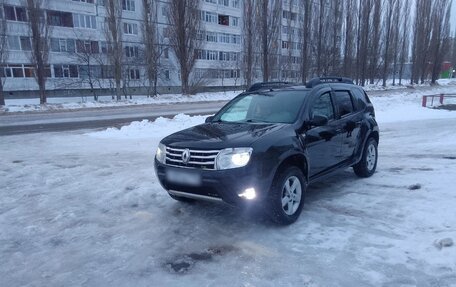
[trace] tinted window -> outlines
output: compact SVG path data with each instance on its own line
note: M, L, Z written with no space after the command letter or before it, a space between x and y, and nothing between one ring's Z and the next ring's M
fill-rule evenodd
M366 103L369 103L369 101L363 91L359 89L353 89L352 91L354 95L356 98L356 102L355 102L357 109L357 110L361 110L365 108L366 107Z
M337 91L335 92L336 96L336 99L339 112L341 117L342 117L353 112L355 110L354 109L351 96L349 92L347 91Z
M237 98L222 110L214 117L214 121L239 122L257 122L280 123L292 123L296 120L304 99L306 92L288 91L282 91L284 92L279 92L259 94L248 94Z
M314 104L312 108L312 112L311 116L313 119L313 117L318 115L327 117L329 120L334 119L334 109L332 103L331 97L329 93L324 93L326 94L321 95Z

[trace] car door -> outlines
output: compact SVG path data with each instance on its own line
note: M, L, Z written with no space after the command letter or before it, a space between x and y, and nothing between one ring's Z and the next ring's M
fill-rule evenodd
M335 106L330 91L327 91L316 97L310 105L310 112L309 116L310 122L316 115L328 117L328 123L323 126L310 126L305 135L305 141L308 153L309 160L310 176L315 176L326 171L338 163L337 160L337 156L340 152L340 143L338 139L338 128L335 121L336 117Z
M338 115L338 119L336 120L338 128L341 132L340 142L341 142L339 157L339 161L346 161L352 159L353 156L360 140L360 131L363 117L362 110L361 112L356 104L355 106L354 98L349 90L334 90Z

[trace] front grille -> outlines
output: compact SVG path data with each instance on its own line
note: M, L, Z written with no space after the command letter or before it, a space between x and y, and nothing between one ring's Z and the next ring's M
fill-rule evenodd
M197 150L189 149L189 155L190 155L188 163L184 163L183 158L183 154L186 149L182 148L176 148L166 147L166 164L171 166L191 168L215 170L215 159L220 151L221 150Z

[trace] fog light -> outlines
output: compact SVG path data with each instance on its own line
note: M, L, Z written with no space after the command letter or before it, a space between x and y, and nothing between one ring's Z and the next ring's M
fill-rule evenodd
M254 188L247 188L249 189L244 189L246 190L242 193L237 195L240 197L242 197L246 199L251 200L255 198L256 197L256 193Z

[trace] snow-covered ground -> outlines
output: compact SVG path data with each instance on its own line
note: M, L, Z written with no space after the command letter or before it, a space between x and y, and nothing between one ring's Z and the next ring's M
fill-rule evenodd
M123 96L121 101L113 101L110 96L100 96L98 101L94 101L92 97L56 97L48 98L48 103L43 106L39 105L39 97L28 99L6 99L6 106L0 108L0 112L18 112L43 111L66 110L71 110L89 108L118 107L120 106L158 104L169 104L181 102L223 101L228 101L243 91L228 91L226 92L215 92L201 93L190 96L186 96L179 94L166 94L160 95L155 98L149 98L145 96L133 96L133 99L125 99ZM407 84L400 85L393 85L392 80L388 80L386 87L383 87L380 80L376 80L374 84L365 86L364 89L370 91L397 90L407 88ZM442 79L437 81L439 87L456 86L456 79ZM429 83L415 85L415 87L430 87Z
M95 101L90 97L58 97L48 98L48 103L43 106L39 105L39 98L27 99L7 99L5 108L0 108L0 112L18 112L41 111L66 110L71 110L87 108L94 108L113 107L139 105L156 104L168 104L184 102L224 101L230 100L240 93L242 91L228 91L226 92L200 93L195 95L187 96L180 94L165 94L152 98L144 96L133 96L133 99L125 99L123 96L121 101L113 101L110 96L99 97L99 101Z
M453 185L456 174L456 112L422 108L420 95L400 94L372 98L381 130L378 171L372 178L360 179L349 169L309 188L303 214L295 224L285 227L276 227L229 206L204 203L189 205L173 201L160 186L154 174L153 159L157 144L163 136L176 130L203 122L204 118L179 115L174 119L158 119L154 122L137 122L118 130L66 132L0 137L0 175L2 186L0 200L0 286L456 286L456 246L442 246L442 239L456 240L456 193Z

